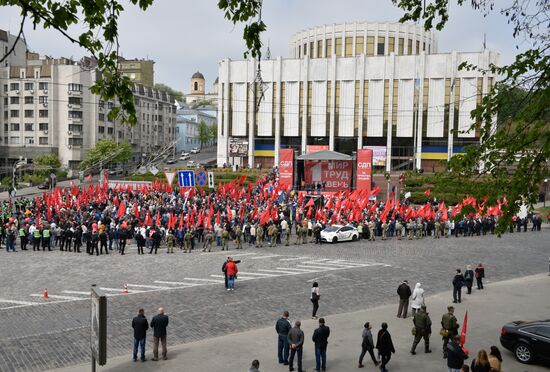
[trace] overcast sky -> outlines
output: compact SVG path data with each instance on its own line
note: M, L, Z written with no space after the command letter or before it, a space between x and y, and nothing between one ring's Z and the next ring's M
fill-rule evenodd
M224 58L241 59L246 48L242 37L242 26L234 26L223 18L223 13L218 9L216 0L155 0L154 4L144 13L136 7L128 5L120 23L120 37L122 55L127 58L149 58L155 60L155 82L163 83L188 93L190 76L197 70L205 74L207 91L212 91L212 85L217 75L217 62ZM269 42L272 57L288 55L288 43L293 33L317 25L359 21L382 22L396 22L403 12L393 6L390 0L264 0L263 18L269 30L263 35L264 46ZM465 6L451 5L450 20L445 29L437 33L439 51L477 51L482 49L484 32L486 36L488 48L501 51L501 63L510 63L517 52L516 47L517 41L512 38L512 28L497 11L486 18L479 12L471 9L468 1ZM84 51L66 41L59 33L38 28L35 32L29 24L24 31L29 48L41 54L57 57L61 56L79 58L84 55ZM17 9L0 7L0 29L6 29L15 34L21 21ZM501 6L510 0L498 0L496 5ZM71 34L78 34L78 27Z

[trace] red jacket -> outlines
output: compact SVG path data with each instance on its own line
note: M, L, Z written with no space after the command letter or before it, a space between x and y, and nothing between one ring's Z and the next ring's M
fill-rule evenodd
M238 273L237 265L232 261L226 263L226 272L228 276L233 276Z

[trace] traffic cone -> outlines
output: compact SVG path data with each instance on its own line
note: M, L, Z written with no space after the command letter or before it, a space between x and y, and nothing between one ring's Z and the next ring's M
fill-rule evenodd
M127 284L124 285L123 294L125 295L129 293L128 289Z
M47 288L45 288L43 293L42 296L43 299L49 299L48 292Z

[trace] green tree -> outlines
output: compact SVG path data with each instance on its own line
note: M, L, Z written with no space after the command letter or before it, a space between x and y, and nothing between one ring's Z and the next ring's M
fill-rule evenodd
M33 159L33 166L31 168L36 176L40 176L42 178L47 177L50 173L54 173L59 176L61 172L61 162L57 155L51 154L46 154L37 157Z
M112 140L106 139L97 142L95 146L87 150L85 158L80 164L80 169L83 170L91 168L105 168L110 164L127 162L132 156L132 146L126 141L118 144Z
M164 91L168 93L175 99L179 101L183 101L183 92L179 91L176 90L164 84L160 83L155 83L154 88Z
M200 143L202 149L203 145L208 143L211 139L211 132L209 127L204 121L200 121L199 125L198 126L198 135Z
M217 124L212 124L209 128L210 133L210 137L213 142L216 143L217 139Z

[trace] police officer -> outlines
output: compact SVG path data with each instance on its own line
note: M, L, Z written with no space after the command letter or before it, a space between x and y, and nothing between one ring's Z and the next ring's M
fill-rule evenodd
M203 246L203 252L206 252L207 248L209 253L210 251L211 253L211 248L214 238L211 230L209 229L206 234L205 236L205 240Z
M222 251L224 250L228 250L228 247L229 233L225 227L222 233Z
M50 241L51 237L51 233L48 225L46 225L43 230L42 233L42 247L44 252L47 246L49 252L50 250L51 252Z
M425 353L431 353L429 346L429 339L431 332L431 327L432 323L430 318L426 310L426 306L422 305L420 311L416 312L413 318L413 322L415 329L414 339L410 353L414 355L416 354L415 350L418 344L422 338L424 338L425 348Z
M23 250L27 250L26 245L27 247L27 239L28 241L27 235L26 226L24 227L21 225L19 229L19 233L21 248Z
M459 326L457 319L454 315L454 306L447 306L448 312L442 316L441 324L442 328L440 333L442 337L443 343L443 358L447 358L447 345L450 339L451 339L458 334L458 330Z
M242 231L240 227L240 226L237 225L235 229L235 237L236 249L242 249Z

